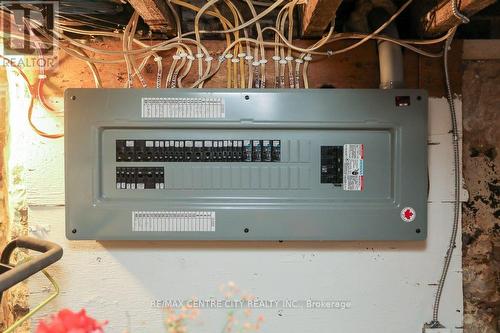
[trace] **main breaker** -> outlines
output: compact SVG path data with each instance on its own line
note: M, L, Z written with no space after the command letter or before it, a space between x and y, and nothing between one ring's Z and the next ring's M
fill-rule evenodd
M420 90L247 90L117 89L67 89L65 96L66 235L70 239L119 240L423 240L427 233L427 95Z

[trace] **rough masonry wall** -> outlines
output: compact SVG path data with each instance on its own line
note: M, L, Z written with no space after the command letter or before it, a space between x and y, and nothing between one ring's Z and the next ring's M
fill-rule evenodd
M7 103L6 75L4 70L0 70L0 249L4 247L6 238L6 234L8 223L8 219L6 206L7 202L5 174L5 165L6 159L4 158L4 154L6 142L6 137ZM3 323L6 321L4 307L5 302L0 303L0 330L4 330Z
M10 122L11 118L8 111L13 100L13 92L24 93L23 89L16 87L15 91L7 88L8 76L13 75L17 76L17 73L9 69L9 73L4 70L0 70L0 251L3 250L4 246L11 240L28 234L28 209L26 199L26 188L24 184L24 172L22 166L18 165L11 165L12 160L12 156L18 156L17 152L13 152L10 148L12 139L11 134ZM18 284L4 292L0 306L0 332L10 326L29 311L27 282L23 282ZM18 260L22 260L26 256L26 252L17 250L11 257L11 263L15 264ZM25 332L29 331L29 322L25 322L17 332Z
M464 333L494 333L500 331L500 221L500 182L498 169L500 160L499 154L500 132L500 61L485 61L465 62L463 82L463 125L464 129L463 144L463 170L466 187L469 192L469 201L463 205L463 262L464 272L463 276L464 290Z

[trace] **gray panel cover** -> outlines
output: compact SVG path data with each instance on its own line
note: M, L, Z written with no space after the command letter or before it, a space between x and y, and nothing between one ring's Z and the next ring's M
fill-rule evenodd
M256 90L68 89L65 94L66 234L69 239L122 240L424 240L427 232L427 93L420 90ZM282 153L280 162L190 162L116 162L116 140L280 140ZM341 187L320 183L321 146L342 146L348 144L364 144L364 183L362 191L347 191ZM143 98L209 98L225 110L223 114L177 114L174 118L144 117ZM149 190L130 190L116 189L116 167L159 167L165 170L164 188ZM397 96L408 96L409 106L396 106ZM411 207L411 218L404 221L404 210Z

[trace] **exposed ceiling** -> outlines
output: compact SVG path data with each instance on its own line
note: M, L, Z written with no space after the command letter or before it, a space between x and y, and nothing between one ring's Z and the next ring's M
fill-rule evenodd
M129 2L117 0L61 0L60 5L60 14L59 18L67 24L83 26L87 28L112 30L124 28L134 10ZM500 3L496 3L482 10L471 17L470 23L461 25L456 36L463 39L493 39L500 38ZM420 16L441 1L434 0L426 0L424 1L416 1L398 17L397 22L402 38L418 38L422 35L418 28ZM358 11L361 2L370 2L384 6L392 1L376 0L343 0L337 10L335 22L336 31L357 31L356 25L350 24ZM195 12L186 8L176 6L182 21L183 31L193 31ZM220 22L215 18L208 18L204 16L199 23L204 30L216 30L220 28ZM156 32L151 35L149 27L141 20L138 31L142 31L144 37L162 38L166 36ZM239 7L246 20L250 18L249 12L244 1L238 0L233 0L234 4ZM273 23L276 13L271 13L261 24ZM223 15L230 17L231 13L226 6L221 5L220 9ZM203 0L187 1L198 6L202 6L207 2ZM303 14L296 12L294 19L298 22L302 22ZM393 2L395 9L407 1L397 0ZM205 38L217 39L224 37L220 35L206 35ZM298 27L295 32L296 37L301 36L301 32ZM256 6L260 10L266 7ZM299 27L299 23L294 26Z

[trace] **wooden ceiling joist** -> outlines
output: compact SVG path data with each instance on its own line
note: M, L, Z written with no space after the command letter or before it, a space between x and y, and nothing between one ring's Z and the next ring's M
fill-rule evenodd
M454 15L453 10L452 1L448 0L442 1L428 12L422 18L422 30L424 36L429 37L440 35L444 33L454 26L462 22ZM457 0L459 11L468 17L472 16L481 10L496 2L496 0Z
M166 3L166 1L162 0L129 0L130 3L143 19L145 23L149 26L152 31L159 32L172 36L175 35L176 31L174 20Z
M303 36L308 37L317 37L322 35L322 34L332 21L335 16L336 12L342 1L343 0L309 0L304 6L303 12L302 31Z

